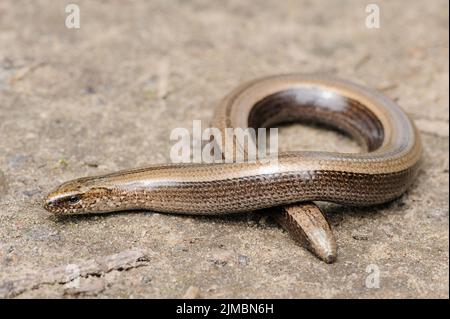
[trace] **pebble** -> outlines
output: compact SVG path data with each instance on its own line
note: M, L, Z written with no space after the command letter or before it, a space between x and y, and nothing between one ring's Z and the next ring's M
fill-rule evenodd
M145 275L141 277L141 283L143 284L147 284L151 283L152 279L149 277Z
M238 257L238 261L240 265L247 265L249 263L250 259L248 256L243 255L239 255Z

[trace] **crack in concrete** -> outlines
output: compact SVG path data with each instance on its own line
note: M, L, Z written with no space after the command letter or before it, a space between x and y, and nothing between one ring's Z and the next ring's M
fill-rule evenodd
M77 264L70 264L49 269L26 274L14 279L4 281L0 283L0 298L13 298L27 291L37 289L44 285L60 284L61 285L72 282L78 278L87 278L91 276L100 277L109 272L114 270L123 271L147 265L150 261L151 251L140 249L133 249L102 257L82 261Z

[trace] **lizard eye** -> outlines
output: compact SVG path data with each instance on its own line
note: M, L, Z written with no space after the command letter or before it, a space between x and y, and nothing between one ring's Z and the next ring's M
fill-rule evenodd
M77 195L73 195L69 197L68 196L67 202L71 205L77 204L81 199L81 197Z

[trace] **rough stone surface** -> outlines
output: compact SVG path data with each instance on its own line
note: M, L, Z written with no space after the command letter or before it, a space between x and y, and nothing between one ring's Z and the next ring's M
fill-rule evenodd
M74 264L83 264L134 249L151 251L153 258L138 267L120 268L81 278L78 287L55 283L34 286L18 294L17 298L44 297L136 297L182 297L195 286L195 297L371 298L426 297L449 298L448 242L449 227L448 18L448 1L377 1L381 9L381 29L367 29L365 25L365 1L260 1L257 5L240 1L221 2L199 1L73 1L81 7L81 29L65 28L65 1L37 0L1 0L0 7L0 291L12 290L11 280L32 273L47 273ZM78 177L168 161L171 130L176 127L191 127L193 119L209 120L217 100L242 81L261 76L287 72L317 72L333 74L379 89L402 106L416 122L421 131L425 152L422 170L414 186L400 199L390 204L363 209L324 205L339 245L338 261L331 265L325 264L300 247L269 218L256 214L219 217L191 217L142 212L119 213L100 216L56 219L40 207L43 195L61 182ZM357 151L358 146L343 136L316 128L295 125L281 129L282 149L311 149ZM365 282L374 283L370 275L379 270L379 288L368 288Z

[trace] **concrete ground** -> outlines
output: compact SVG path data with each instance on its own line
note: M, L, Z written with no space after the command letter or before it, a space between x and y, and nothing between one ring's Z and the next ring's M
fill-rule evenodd
M227 1L99 1L75 0L81 11L81 29L67 29L64 24L66 17L64 1L38 0L1 0L0 9L0 297L30 298L39 297L88 297L139 298L144 297L257 298L264 297L287 298L449 298L449 128L448 1L373 1L380 6L380 29L370 29L365 26L367 1ZM380 90L400 104L412 117L421 131L425 151L422 169L413 187L400 199L390 204L364 209L325 205L324 209L334 230L339 248L338 261L331 265L324 264L299 246L266 215L250 214L217 218L167 215L148 212L131 212L89 217L56 219L41 207L42 196L60 183L73 178L169 161L170 131L176 127L191 127L193 119L209 120L217 100L242 81L266 75L288 72L317 72L333 74ZM358 146L344 136L317 128L295 125L280 129L282 149L358 150Z

